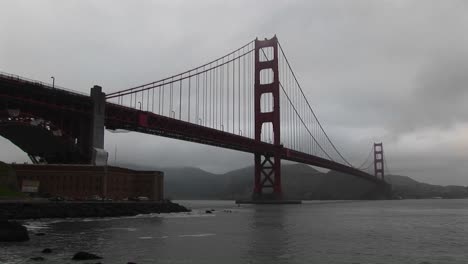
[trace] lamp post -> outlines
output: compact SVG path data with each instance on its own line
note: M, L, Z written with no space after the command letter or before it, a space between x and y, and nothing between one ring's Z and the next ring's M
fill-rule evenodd
M51 78L53 81L52 85L53 83L53 88L55 88L55 77L53 76Z

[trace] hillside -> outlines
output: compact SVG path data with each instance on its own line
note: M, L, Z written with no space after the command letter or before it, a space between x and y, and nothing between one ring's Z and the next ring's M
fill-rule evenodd
M355 177L350 177L341 173L333 172L324 173L304 164L282 165L282 175L283 191L285 198L292 199L361 199L372 189L372 184ZM254 167L249 167L229 172L223 176L230 180L226 189L232 198L247 198L251 195Z
M387 181L392 184L393 190L395 195L400 196L404 198L432 198L436 197L447 198L468 198L468 187L460 186L447 186L433 185L416 181L407 176L391 175L387 176Z
M234 199L249 198L252 192L254 168L250 167L234 170L224 174L213 174L200 169L187 167L179 168L153 168L146 166L122 165L133 169L154 170L165 171L165 193L167 198L174 199ZM373 189L373 184L361 179L334 171L324 173L304 164L290 164L282 166L282 172L283 192L286 199L320 200L366 199ZM468 198L468 188L461 186L444 186L432 185L416 181L407 176L387 175L386 179L392 186L394 195L404 198L432 198L436 197L449 198Z

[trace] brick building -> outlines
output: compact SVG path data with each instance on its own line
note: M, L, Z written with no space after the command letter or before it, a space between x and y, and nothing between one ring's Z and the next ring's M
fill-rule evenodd
M84 199L94 195L119 200L126 198L142 196L148 197L151 200L161 200L164 198L163 185L163 173L158 171L137 171L124 168L108 166L74 165L40 165L18 164L11 164L15 172L19 190L27 188L31 189L31 185L35 185L39 194L48 194L54 196L59 196Z

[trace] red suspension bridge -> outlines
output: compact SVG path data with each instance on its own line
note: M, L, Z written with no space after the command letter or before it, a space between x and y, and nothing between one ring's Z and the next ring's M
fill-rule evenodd
M9 139L29 154L33 161L43 161L51 163L93 163L93 149L102 149L104 145L104 128L113 130L121 129L156 135L236 150L255 154L254 198L266 195L277 198L281 197L281 160L288 160L338 171L370 181L379 186L388 186L384 180L384 160L382 143L376 144L364 163L357 167L352 165L338 149L327 134L310 105L283 49L275 36L271 39L255 40L217 59L198 67L164 79L120 91L104 94L98 85L91 89L91 97L26 79L4 74L0 76L0 105L3 111L0 117L0 134ZM39 142L48 142L47 147L26 136L32 126L36 130L49 131L52 136ZM374 159L369 158L374 152ZM369 172L374 166L374 173Z

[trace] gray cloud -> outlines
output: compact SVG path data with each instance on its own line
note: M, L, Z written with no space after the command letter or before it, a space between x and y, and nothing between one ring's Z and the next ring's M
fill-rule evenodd
M0 32L4 37L0 41L0 70L44 81L54 74L59 85L85 92L94 84L102 85L109 92L156 80L201 64L225 53L257 37L264 38L277 34L290 60L309 99L328 132L347 156L357 163L362 162L373 141L384 141L389 164L394 170L424 181L446 184L454 183L468 185L466 158L468 123L467 117L468 93L468 38L466 32L468 22L466 1L335 1L239 1L231 2L209 1L137 1L40 1L1 1L0 6ZM252 163L251 155L150 136L106 133L106 146L112 154L117 144L118 159L163 166L197 166L214 171L223 171ZM22 160L26 156L2 139L0 155L1 160Z

